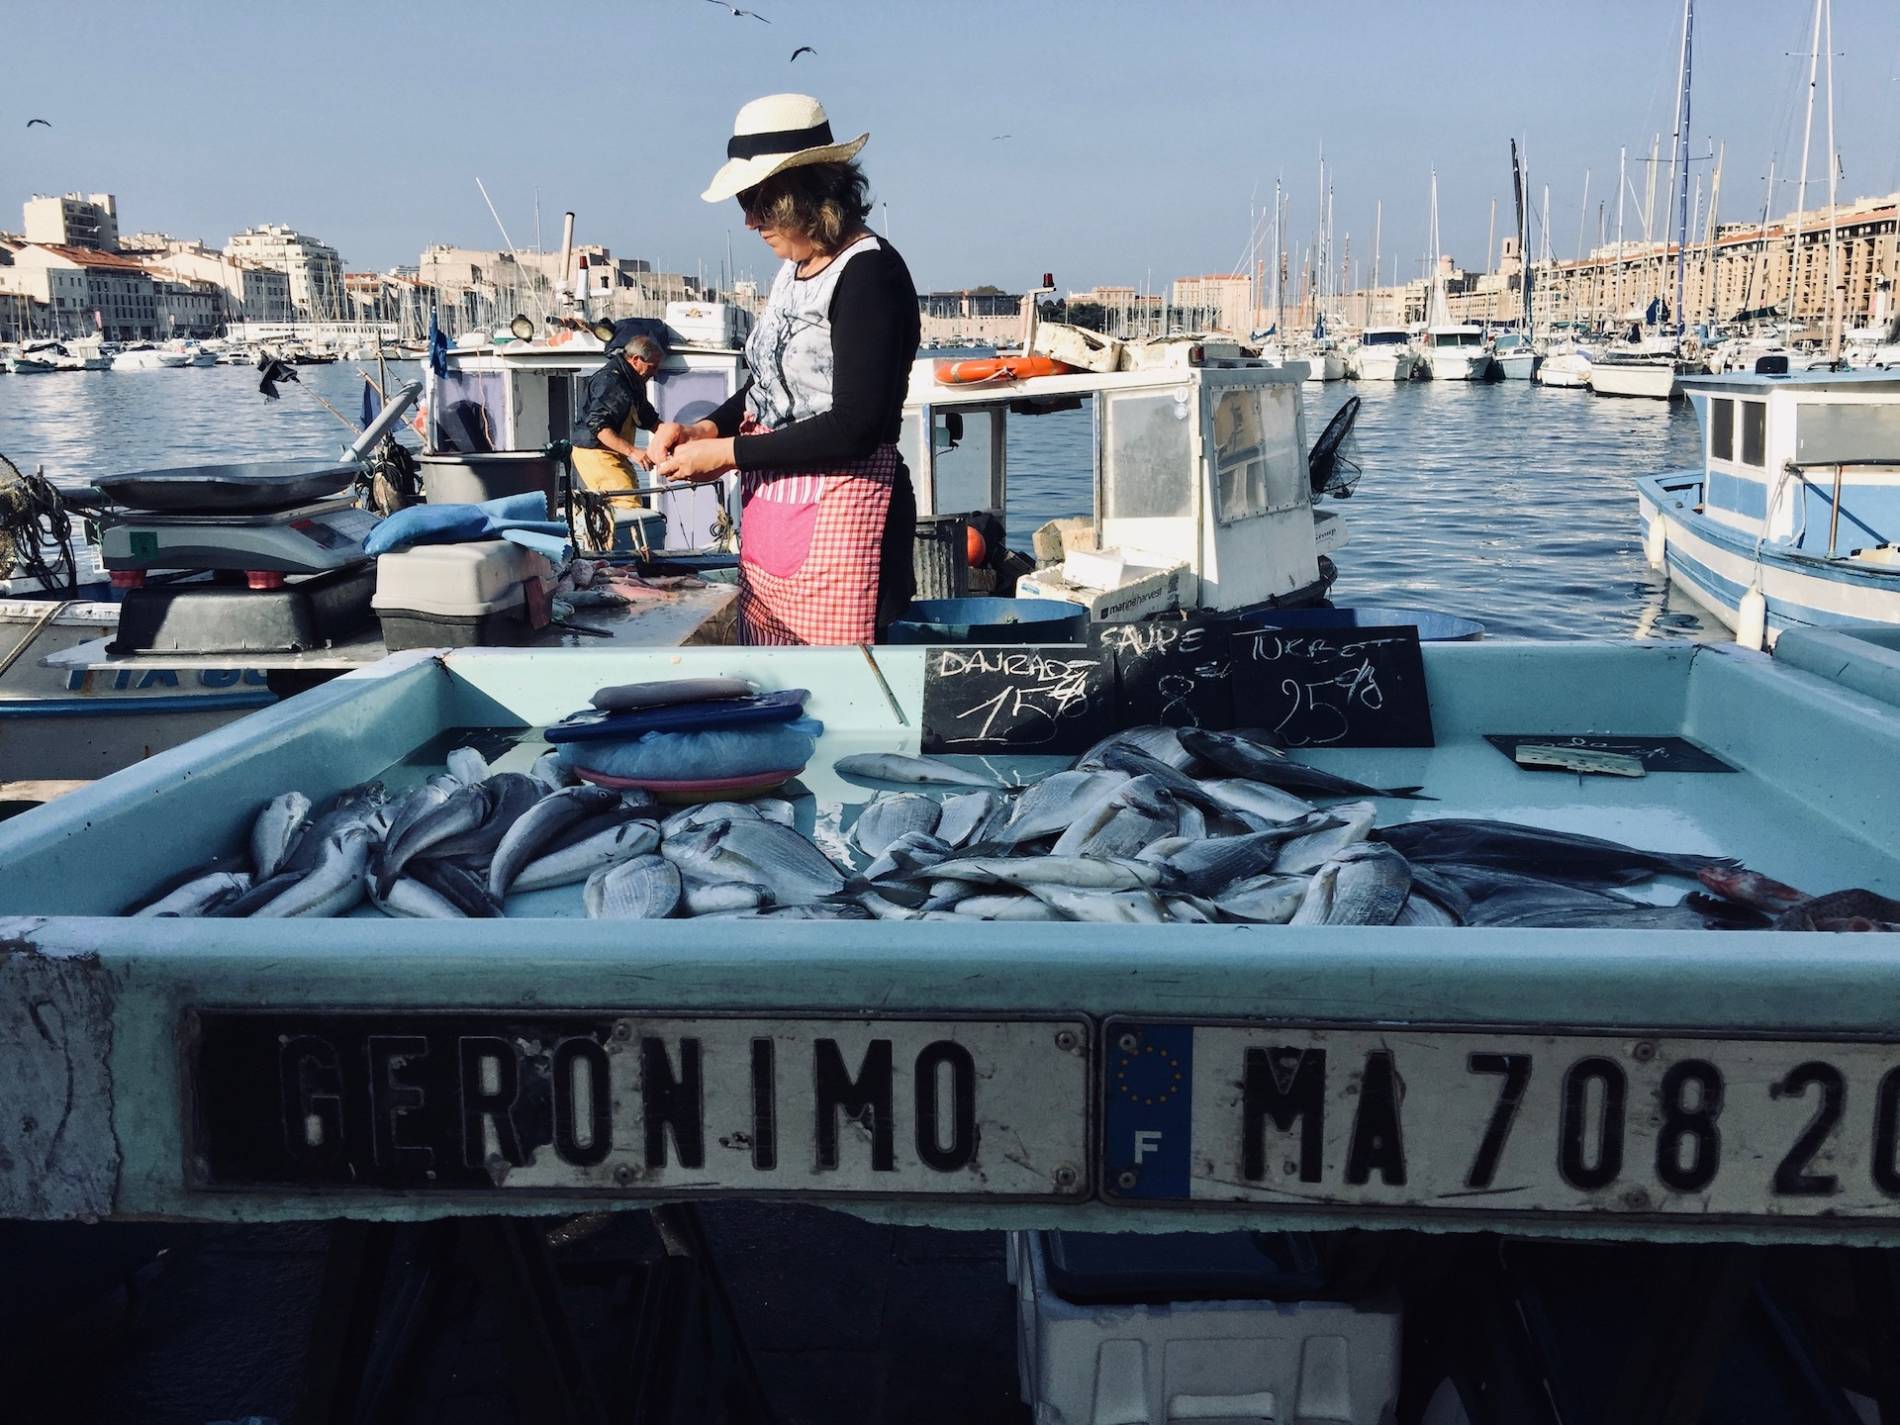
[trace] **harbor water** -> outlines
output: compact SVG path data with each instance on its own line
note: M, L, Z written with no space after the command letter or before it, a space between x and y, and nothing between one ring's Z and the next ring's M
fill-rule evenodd
M1687 403L1613 399L1522 383L1329 383L1304 387L1308 438L1353 394L1364 400L1347 454L1364 472L1354 496L1336 506L1347 520L1351 542L1339 554L1334 601L1419 606L1477 618L1493 636L1538 638L1725 637L1643 560L1633 478L1699 462L1697 424ZM278 402L259 395L255 371L240 367L8 377L0 381L0 451L26 470L42 465L55 480L78 481L127 470L223 460L329 456L350 438L340 421L312 398L319 394L347 415L360 411L362 378L350 363L299 369L302 386L286 384ZM1093 412L1083 410L1012 419L1009 522L1014 546L1027 548L1029 532L1044 520L1088 510ZM416 362L391 365L392 381L419 379Z

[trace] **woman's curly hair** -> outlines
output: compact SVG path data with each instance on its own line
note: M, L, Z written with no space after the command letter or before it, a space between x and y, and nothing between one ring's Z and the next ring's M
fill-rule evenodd
M854 161L811 163L781 171L738 195L746 214L763 225L805 237L826 253L835 252L845 239L862 228L872 207L868 180Z

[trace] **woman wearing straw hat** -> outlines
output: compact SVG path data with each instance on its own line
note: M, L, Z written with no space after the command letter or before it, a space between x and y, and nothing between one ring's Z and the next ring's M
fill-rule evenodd
M712 203L737 197L752 228L782 261L760 320L747 343L750 384L710 417L687 427L665 422L648 447L665 478L702 482L736 468L741 478L739 634L749 644L870 642L878 629L881 567L900 583L908 580L914 504L897 448L903 401L921 335L915 286L901 257L864 225L870 206L867 180L853 160L869 135L835 143L823 106L806 95L775 95L749 102L737 115L726 161L702 197Z

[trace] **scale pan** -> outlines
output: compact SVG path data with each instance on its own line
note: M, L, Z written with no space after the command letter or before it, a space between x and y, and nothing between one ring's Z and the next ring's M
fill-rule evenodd
M355 465L301 460L284 460L213 464L165 468L98 477L94 483L116 507L162 512L226 514L276 510L325 498L348 488L358 474Z

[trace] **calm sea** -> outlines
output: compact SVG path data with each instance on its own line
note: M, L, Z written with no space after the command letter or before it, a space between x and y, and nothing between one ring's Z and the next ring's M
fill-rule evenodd
M1688 404L1609 399L1517 383L1335 383L1304 388L1309 440L1354 393L1364 401L1347 453L1364 471L1354 496L1337 506L1351 529L1333 599L1439 609L1479 619L1494 635L1542 638L1713 637L1719 631L1644 564L1631 478L1697 462L1697 426ZM222 460L330 456L349 438L341 423L310 397L319 393L348 414L358 410L362 383L350 363L300 369L308 392L289 385L276 403L258 394L256 372L240 367L0 377L0 451L26 470L42 464L56 478L78 480L128 470ZM1087 511L1090 497L1091 416L1084 410L1011 420L1010 525L1017 546L1044 519ZM415 379L412 363L391 367L395 379Z

